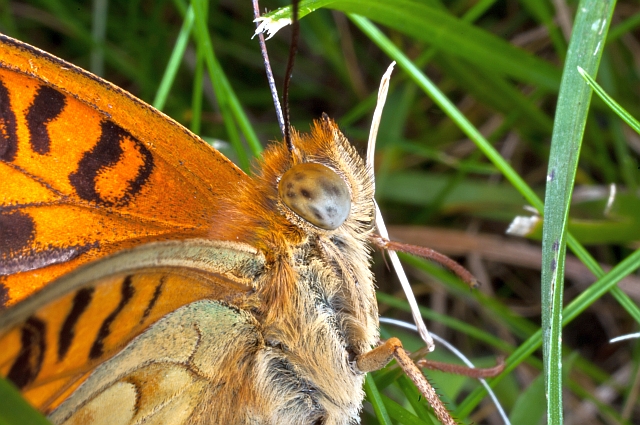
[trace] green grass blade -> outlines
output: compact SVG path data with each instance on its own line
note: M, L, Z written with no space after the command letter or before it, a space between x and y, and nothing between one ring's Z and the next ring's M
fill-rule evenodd
M22 425L26 424L33 425L52 425L47 419L22 398L20 393L10 382L3 378L0 378L0 425Z
M563 316L563 324L565 325L577 317L582 312L600 298L607 292L614 288L616 284L639 268L640 268L640 250L636 250L600 279L577 297L564 309Z
M599 97L624 121L640 135L640 123L625 109L610 96L603 89L582 67L578 66L578 71L580 74ZM640 309L637 304L618 288L614 287L611 291L611 293L614 297L636 321L640 322ZM602 275L605 273L600 273L598 275Z
M640 26L640 12L638 12L623 21L618 23L610 29L608 37L606 42L611 42L615 40L628 33L634 29Z
M542 316L543 352L546 382L547 408L547 422L554 424L563 424L562 379L562 315L564 284L564 268L569 210L579 155L591 97L591 90L577 72L578 64L591 73L596 72L600 59L614 4L597 0L582 0L579 6L566 61L557 105L547 178L544 213L542 276Z
M524 392L520 394L510 414L509 418L513 424L526 425L538 425L545 414L544 380L542 374L535 379Z
M190 6L187 11L183 20L183 23L178 36L176 40L175 45L154 99L152 105L159 110L163 109L179 68L182 59L184 55L193 26L195 17L193 7Z
M390 417L394 419L398 423L409 425L433 425L433 422L429 421L429 416L424 417L424 419L418 417L407 410L402 406L395 401L385 395L381 395L381 397L384 402Z
M604 90L582 67L578 66L577 69L580 74L599 97L623 120L640 135L640 123L618 103L605 92Z
M197 58L194 76L194 80L192 92L192 105L191 109L193 114L190 127L193 132L199 135L202 121L202 110L204 87L204 76L205 62L203 50L200 45L197 51Z
M200 0L192 0L191 5L195 12L195 29L194 33L198 44L198 50L204 52L209 77L213 86L228 137L231 144L238 157L238 165L245 171L249 171L249 157L243 145L231 110L230 99L234 94L226 88L223 80L227 80L216 58L206 24L205 18L207 15L206 10L206 3Z
M573 320L581 313L598 300L606 293L611 290L625 277L631 274L640 267L640 250L637 250L622 261L609 272L584 291L565 308L562 314L563 320L562 326L565 326ZM505 361L505 372L496 378L488 380L492 387L502 380L506 374L512 370L519 364L524 361L530 356L541 346L542 340L542 331L538 330L517 348ZM461 403L457 412L460 417L466 417L484 397L485 393L484 388L478 388L471 393L463 403Z
M314 10L323 7L339 10L348 14L357 14L404 33L415 39L429 43L440 50L455 56L463 57L479 66L488 67L501 74L512 77L519 81L533 83L549 90L557 90L560 74L556 67L463 20L456 17L440 7L435 7L420 1L410 0L396 0L392 2L385 0L345 0L327 1L307 0L300 3L300 16L302 17ZM273 19L288 19L290 15L289 6L264 15Z
M551 2L547 2L536 0L522 0L521 3L523 7L530 11L530 12L539 22L545 26L549 34L549 37L554 46L556 54L563 58L566 53L566 42L556 21L556 11Z
M222 68L216 58L215 54L205 21L206 11L205 3L197 0L192 0L192 5L196 11L196 17L195 21L196 27L195 34L199 45L198 49L203 49L207 66L208 74L213 86L230 142L238 156L239 165L243 170L248 171L250 166L249 157L242 143L238 129L234 120L239 117L235 114L243 109L234 109L233 104L239 105Z
M502 351L508 352L512 350L511 346L499 338L487 332L481 331L472 325L448 316L437 313L421 306L420 311L423 318L430 320L437 321L456 331L472 336L476 340L481 341ZM411 312L407 302L396 297L382 293L378 293L378 299L379 303L405 311Z
M423 421L428 421L428 424L433 425L438 425L438 421L427 408L427 404L414 384L406 375L402 375L397 379L396 384L406 396L408 402L409 402L419 418Z
M410 77L457 125L478 147L534 208L542 210L542 201L489 142L455 106L424 73L420 70L377 28L367 19L357 15L348 15L353 22L392 59L396 61L399 67L403 69Z
M108 2L107 0L93 0L92 17L92 41L94 45L91 54L90 71L99 76L104 76L104 46L106 33Z
M206 24L204 13L196 13L195 22L196 28L195 32L198 42L203 44L204 53L209 75L215 90L229 136L238 156L241 167L245 170L249 170L249 157L243 147L239 136L237 125L245 137L253 155L258 155L262 151L262 147L240 103L216 57ZM197 0L193 0L193 5L196 12L203 7Z
M391 425L392 423L384 403L381 395L371 374L367 374L365 380L364 389L368 399L371 403L373 407L375 413L378 420L381 425Z

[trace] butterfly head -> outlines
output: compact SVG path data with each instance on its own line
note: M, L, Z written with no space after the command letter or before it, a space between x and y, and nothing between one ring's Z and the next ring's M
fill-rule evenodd
M290 210L304 220L322 229L329 230L334 230L342 224L348 217L351 207L351 200L349 188L341 177L331 169L319 163L303 163L295 165L284 174L279 182L278 189L280 199Z
M299 2L294 0L292 4L292 22L291 42L288 61L284 79L282 111L278 113L280 105L275 87L275 83L271 85L272 93L284 140L283 145L274 145L265 154L262 169L257 171L270 183L270 176L275 176L277 183L277 198L278 208L288 221L298 227L306 234L311 234L335 231L342 227L349 227L350 216L355 215L361 221L357 227L365 227L368 231L373 225L373 175L340 131L335 123L325 113L314 125L310 134L302 135L292 128L289 115L289 91L299 35L299 25L298 16ZM266 47L263 42L263 55L268 76L271 74ZM352 206L364 206L364 208L355 208L352 212Z
M352 242L360 246L367 245L366 239L373 229L375 217L373 173L339 129L336 123L325 114L315 122L308 133L301 133L292 128L291 133L294 150L290 151L285 143L273 143L266 149L251 178L239 183L223 202L219 215L210 220L218 225L211 228L210 237L248 243L266 251L277 252L277 246L295 246L319 239Z
M372 228L374 215L373 196L373 175L358 154L338 128L335 122L325 115L321 119L315 122L309 134L302 134L292 131L292 139L296 149L281 158L277 179L279 209L289 222L303 229L308 233L329 235L346 232L359 234L366 233Z

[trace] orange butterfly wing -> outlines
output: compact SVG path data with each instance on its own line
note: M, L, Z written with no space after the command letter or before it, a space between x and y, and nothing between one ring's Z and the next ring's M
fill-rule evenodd
M126 251L101 264L66 275L86 262L152 241L203 238L210 233L214 216L221 225L221 199L233 196L231 189L248 177L225 157L171 119L113 85L33 47L0 35L0 240L0 308L18 305L2 316L1 327L10 331L0 336L0 346L8 348L0 353L0 372L18 384L32 404L47 412L54 408L82 383L95 366L102 363L161 317L183 305L201 299L235 299L249 290L234 278L225 277L199 264L196 269L148 266L147 271L132 263L126 272L113 273L131 254ZM29 316L12 318L13 313L27 312ZM66 274L56 285L46 285ZM190 252L178 243L178 251Z
M174 241L146 245L121 252L106 259L79 268L3 314L0 318L0 372L19 387L30 403L42 411L51 412L85 381L94 368L118 352L130 341L167 314L186 304L203 299L222 300L240 306L253 302L250 294L255 273L261 270L263 258L255 250L241 244L202 240L191 240L186 242ZM166 343L158 341L158 348Z
M213 216L220 217L218 199L230 196L234 184L249 178L225 157L174 121L115 86L44 52L4 36L0 36L0 179L3 183L0 195L0 306L10 306L40 289L49 282L86 262L147 241L190 238L207 235Z

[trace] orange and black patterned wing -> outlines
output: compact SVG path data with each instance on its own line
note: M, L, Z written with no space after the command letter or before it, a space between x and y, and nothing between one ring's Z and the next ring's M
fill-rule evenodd
M256 306L251 292L265 271L264 257L255 249L245 244L204 240L187 240L145 244L85 265L57 280L27 299L7 309L0 317L0 375L7 377L20 389L29 402L43 412L49 413L63 403L66 418L77 414L79 407L89 403L104 410L114 399L110 389L145 378L150 368L161 373L178 373L190 382L203 382L202 367L192 364L197 351L206 356L209 370L223 358L241 354L247 348L233 348L240 340L240 334L232 339L224 338L240 330L229 328L222 319L211 315L217 311L229 320L235 317L246 323L250 315L237 308ZM136 411L154 411L153 406L162 406L172 397L154 386L133 385L142 395L127 401L137 401ZM194 391L188 404L192 405L200 399L195 387L189 389L166 382L168 392ZM198 317L189 306L205 301L208 317ZM126 345L129 354L118 354ZM80 392L75 391L91 376ZM102 368L103 372L94 373L95 368ZM256 339L245 334L243 338Z
M53 56L0 34L0 307L13 305L83 263L148 241L204 237L212 225L211 218L217 215L221 198L232 196L232 187L248 177L222 155L176 122L117 87Z

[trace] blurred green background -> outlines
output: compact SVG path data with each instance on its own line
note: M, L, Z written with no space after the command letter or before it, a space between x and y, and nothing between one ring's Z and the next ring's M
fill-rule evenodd
M504 235L515 216L537 216L523 208L530 204L523 187L544 198L557 97L577 2L572 0L396 0L306 1L303 6L321 7L302 18L300 44L290 91L292 124L302 132L324 111L337 121L344 133L363 154L380 77L391 61L389 50L395 48L429 78L513 169L524 185L520 187L481 152L458 121L453 121L417 83L421 76L400 66L394 72L377 144L377 199L396 239L437 249L465 264L484 285L472 292L445 271L411 258L408 274L431 327L479 365L490 366L498 354L528 353L511 360L512 369L496 387L497 395L513 424L544 424L545 403L541 353L531 341L541 322L540 270L542 221L535 222L527 238ZM100 75L151 104L155 100L190 3L183 1L0 1L0 30ZM252 131L262 145L280 137L257 40L253 38L253 10L250 1L224 0L209 3L204 18L215 56L228 81L210 83L203 51L197 48L202 32L188 36L185 53L176 61L176 75L162 111L204 137L247 170L243 157L254 156L250 143ZM610 345L609 338L638 330L637 305L640 298L640 279L632 266L618 286L630 305L621 309L622 299L600 294L563 330L564 421L577 424L640 424L640 345L637 339ZM640 236L640 137L598 98L593 97L576 175L568 230L607 271L636 250ZM631 116L640 117L640 6L636 0L617 1L598 73L598 82ZM427 373L461 423L503 423L491 402L473 380L435 372ZM392 368L374 375L392 423L433 423L415 403L416 391ZM411 321L398 285L379 254L374 265L380 290L380 313ZM570 253L566 263L566 305L597 280L587 266ZM266 43L280 91L289 47L289 28L284 29ZM249 121L251 131L243 127L229 104L234 98L219 87L231 87ZM419 349L419 340L413 335L385 325L382 336L400 335L408 349ZM363 423L379 423L368 403L363 413ZM260 9L274 10L289 2L263 1ZM430 358L456 361L440 347ZM233 128L243 153L233 149Z

